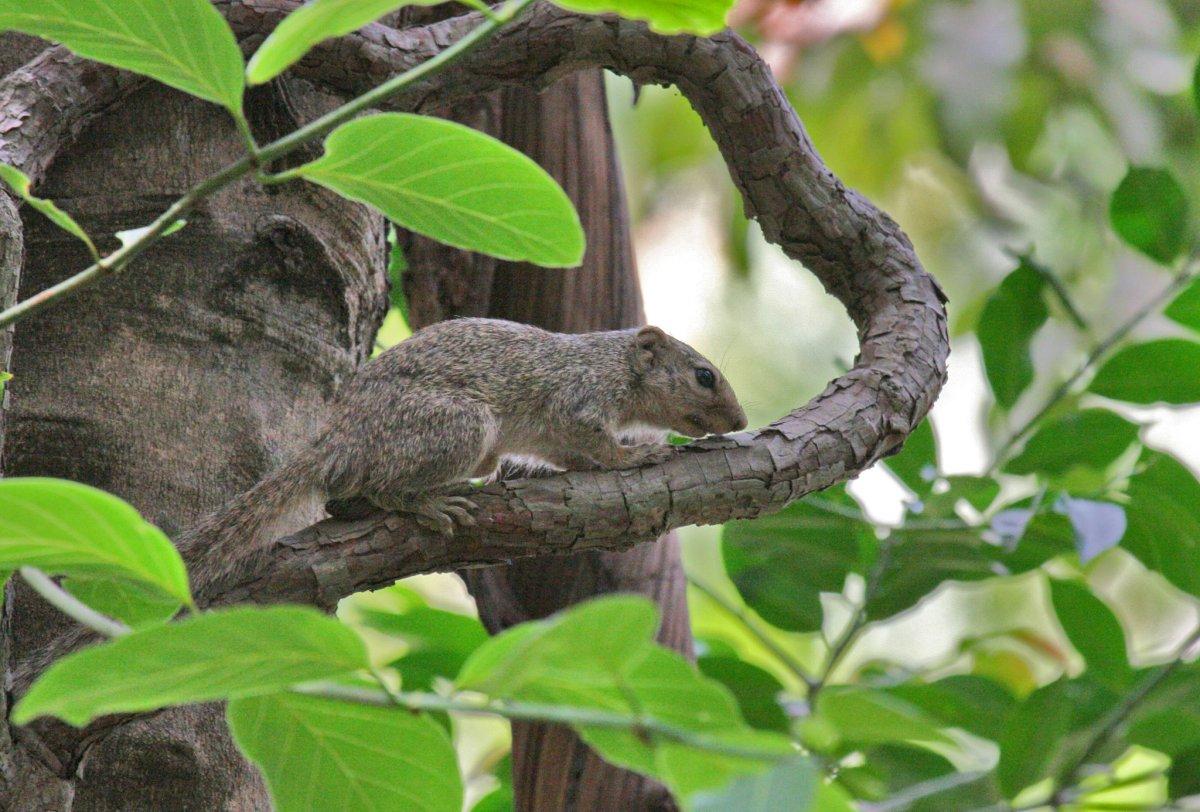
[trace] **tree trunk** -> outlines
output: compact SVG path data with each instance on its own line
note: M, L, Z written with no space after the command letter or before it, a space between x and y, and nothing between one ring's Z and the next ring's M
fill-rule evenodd
M171 535L253 483L314 431L335 385L366 357L385 306L385 246L380 216L313 186L298 184L265 190L250 180L227 189L188 219L187 227L144 257L122 277L105 281L20 324L15 335L6 463L6 474L55 476L92 484L127 500ZM41 723L19 731L17 757L6 767L0 801L4 809L266 809L269 805L261 779L233 746L220 705L180 708L134 722L89 743L61 724ZM197 181L241 153L243 145L222 109L152 85L87 130L71 150L56 161L40 191L74 214L96 236L144 224ZM26 209L23 297L89 264L82 245ZM48 637L64 627L65 618L19 585L5 604L5 643L14 664L36 656ZM299 84L253 94L248 108L261 137L288 131L332 102Z
M602 72L590 71L559 81L541 94L518 88L504 90L471 109L456 111L456 117L489 132L534 158L562 184L579 210L589 244L582 268L570 270L545 269L521 263L482 261L417 238L410 242L406 289L410 294L410 312L417 326L459 315L487 315L531 323L556 331L578 332L634 326L644 322L623 191L608 119ZM541 617L595 595L621 591L647 594L663 607L659 641L690 655L692 641L677 541L673 535L623 553L592 552L563 557L531 559L464 573L485 624L495 632L520 622ZM655 782L603 762L566 727L517 722L513 726L514 782L519 810L626 810L674 808L670 794Z

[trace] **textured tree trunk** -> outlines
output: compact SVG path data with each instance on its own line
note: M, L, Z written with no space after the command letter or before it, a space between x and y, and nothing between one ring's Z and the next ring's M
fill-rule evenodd
M557 331L576 332L627 327L642 323L643 315L624 196L608 119L602 72L588 71L561 81L540 94L524 89L507 89L468 110L457 110L457 117L502 139L534 158L564 186L579 210L589 244L582 267L567 271L475 258L416 238L410 242L407 281L412 317L418 326L457 315L487 315L531 323ZM532 559L464 573L485 624L494 632L600 594L621 591L647 594L662 606L660 642L690 654L691 642L684 581L676 538L672 537L622 553L592 552L570 556ZM519 723L513 725L514 777L518 809L554 812L577 810L629 810L674 808L670 794L653 781L605 763L568 729L559 726Z
M108 280L20 324L15 334L5 474L60 476L101 487L126 499L171 535L253 483L313 431L337 382L366 357L385 304L383 221L375 213L311 186L297 185L266 191L251 182L232 186L188 219L187 226L117 279ZM121 809L183 810L264 809L269 806L262 781L229 739L220 705L181 708L140 720L88 742L61 725L43 724L21 730L0 791L0 808L16 810ZM55 163L40 190L78 217L95 236L148 223L168 202L239 153L243 147L222 110L152 85L95 124ZM87 254L77 242L26 209L23 297L87 265ZM4 607L4 645L14 665L33 657L65 620L27 589L16 587ZM252 95L250 111L261 136L282 132L327 106L327 101L303 86Z

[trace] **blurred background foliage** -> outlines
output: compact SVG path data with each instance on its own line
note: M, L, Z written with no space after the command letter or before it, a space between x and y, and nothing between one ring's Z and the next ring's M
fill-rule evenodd
M1200 615L1200 408L1200 289L1191 277L1200 191L1200 128L1193 76L1200 47L1200 3L1157 0L742 0L732 22L768 58L829 167L897 219L949 296L953 343L950 382L932 415L901 454L853 482L757 522L682 531L700 668L732 689L751 725L795 733L816 754L844 798L866 809L1167 808L1200 793L1200 674L1189 660ZM720 157L695 113L674 89L639 88L611 79L611 108L623 160L649 319L718 360L759 426L816 393L852 361L857 345L851 322L814 280L766 243L744 215ZM342 615L369 633L381 664L397 659L406 679L449 674L482 636L469 596L454 576L423 578L345 603ZM510 809L503 723L455 719L456 741L478 810ZM398 309L379 338L385 346L407 334Z

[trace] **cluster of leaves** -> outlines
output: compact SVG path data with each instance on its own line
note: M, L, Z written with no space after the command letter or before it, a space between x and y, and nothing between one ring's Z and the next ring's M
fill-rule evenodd
M1194 600L1200 596L1200 486L1195 473L1170 454L1143 445L1127 406L1200 404L1200 276L1189 247L1189 201L1180 186L1165 168L1132 167L1114 192L1109 210L1112 231L1124 242L1172 273L1151 303L1096 341L1076 370L1001 443L985 476L939 476L935 435L926 421L885 465L911 494L899 526L883 526L871 520L843 487L809 498L773 516L725 527L722 546L726 571L748 607L778 631L827 634L824 661L811 670L781 658L738 693L748 719L765 726L780 725L780 715L763 709L792 711L791 728L854 798L887 809L995 809L1039 807L1158 809L1200 791L1200 735L1193 709L1200 694L1200 664L1186 660L1200 639L1200 629L1192 630L1167 663L1148 667L1131 662L1126 632L1110 607L1088 584L1091 570L1117 547ZM850 675L836 669L866 626L921 607L945 583L992 581L1035 572L1044 579L1055 617L1083 668L1056 641L1016 628L1010 636L1043 657L1058 676L1047 683L1021 662L998 661L993 640L967 640L952 661L914 674L883 660L863 663ZM976 325L988 383L1000 413L1011 415L1036 378L1030 342L1051 318L1090 337L1061 279L1029 256L1023 256L987 299ZM1178 326L1178 337L1142 341L1128 338L1140 321L1161 311ZM849 604L849 622L830 621L830 592ZM794 691L776 674L790 670L802 688Z

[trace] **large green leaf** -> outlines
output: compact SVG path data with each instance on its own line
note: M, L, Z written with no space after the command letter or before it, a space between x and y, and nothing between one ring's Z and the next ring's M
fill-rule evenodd
M136 584L110 579L65 578L60 585L78 599L104 615L118 619L127 625L135 628L167 621L177 613L181 605L178 600L162 595L159 591L145 589Z
M943 727L957 727L984 738L998 740L1001 736L1006 719L1016 702L1012 694L996 681L975 675L954 675L929 683L909 683L886 689L888 693L920 709L926 714L937 719Z
M429 690L435 677L452 678L457 675L471 653L488 639L488 634L478 619L464 615L427 606L417 606L405 612L387 612L375 609L360 609L359 616L364 625L402 640L408 645L408 652L391 664L402 673L404 689L409 690Z
M914 606L942 583L948 581L973 581L996 576L994 550L982 541L978 532L967 529L957 533L930 533L917 530L897 530L889 542L888 557L875 581L875 586L866 605L868 619L887 618ZM867 574L875 567L863 568Z
M76 726L108 713L145 711L165 706L270 693L293 684L343 675L368 665L365 648L355 633L337 621L309 608L280 606L267 608L238 608L202 614L174 623L147 628L65 657L51 666L34 684L12 712L13 720L21 724L41 715L54 715Z
M1031 263L1024 259L1000 284L987 300L979 319L977 334L981 346L986 374L998 404L1010 409L1033 380L1034 371L1030 348L1031 340L1048 318L1048 310L1042 296L1045 279Z
M1170 172L1163 168L1131 167L1113 194L1109 214L1114 230L1125 242L1164 265L1179 256L1186 247L1190 231L1188 227L1188 200L1182 188Z
M0 478L0 570L14 570L22 566L33 566L53 574L110 578L147 584L182 602L191 603L186 570L177 551L162 532L144 520L133 507L114 496L80 483L48 478Z
M507 260L522 260L549 267L577 266L583 257L584 237L578 216L564 191L537 163L496 139L459 124L425 116L393 113L366 116L341 126L326 139L324 156L292 171L349 198L376 206L397 224L456 247L482 252Z
M653 604L640 597L618 596L590 601L539 623L523 624L490 640L472 654L458 678L459 687L502 699L554 704L643 717L703 736L706 740L749 752L751 756L712 752L648 733L588 725L579 727L582 737L607 760L659 778L681 796L720 785L738 775L761 771L793 751L787 738L746 727L735 700L719 682L704 677L680 656L653 643L657 619Z
M783 687L773 675L757 666L731 655L709 655L698 658L697 665L705 676L720 682L733 694L746 721L754 727L786 733L789 729L789 721L779 702Z
M31 193L31 181L23 172L7 164L0 163L0 178L19 196L33 208L57 226L83 242L94 257L99 257L98 251L89 235L71 216L61 209L52 201L37 197Z
M1118 691L1126 691L1133 682L1134 672L1129 664L1124 631L1110 608L1082 584L1058 580L1051 582L1051 593L1055 614L1072 644L1085 660L1089 678L1102 683Z
M1083 753L1095 728L1120 700L1121 695L1108 690L1093 681L1081 679L1061 679L1035 691L1014 708L1007 721L999 743L1001 750L997 773L1002 790L1011 799L1023 789L1039 782L1046 777L1055 777Z
M732 0L556 0L556 4L571 10L592 14L617 13L624 17L647 21L654 30L669 34L686 32L704 35L714 34L725 27L725 17L732 5Z
M1195 279L1164 309L1164 314L1178 323L1200 333L1200 279Z
M738 778L722 790L697 793L688 804L689 812L777 812L804 812L812 808L817 790L821 782L817 772L808 759L797 759L782 764L762 774Z
M820 628L822 617L820 593L841 591L847 574L859 569L862 544L874 544L873 531L852 499L841 489L833 489L795 503L782 511L750 521L729 523L724 527L722 541L724 560L728 573L748 605L769 622L783 629L810 631Z
M1200 368L1200 342L1183 339L1162 339L1128 346L1122 349L1103 365L1089 387L1090 392L1117 400L1141 404L1164 402L1171 404L1187 404L1200 402L1200 376L1186 373Z
M1143 457L1144 467L1130 479L1126 509L1128 526L1120 544L1150 569L1157 571L1178 587L1194 595L1200 595L1200 507L1200 483L1189 469L1172 457L1163 453L1148 451Z
M0 0L0 30L15 30L61 43L81 56L144 75L229 109L235 116L241 117L243 87L243 58L232 32L209 0Z
M942 723L917 706L909 703L895 694L880 690L848 686L835 686L824 689L818 696L815 719L831 727L840 743L840 752L846 752L870 745L900 742L936 743L947 744L950 740L941 729Z
M312 0L288 15L258 48L247 66L246 73L248 82L255 85L267 82L300 59L314 46L324 40L343 36L365 26L401 6L433 4L436 0L424 2L409 0Z
M1040 427L1027 443L1023 451L1003 466L1009 473L1053 475L1064 474L1076 466L1102 470L1118 458L1138 438L1138 427L1110 411L1102 409L1089 409L1065 415Z
M273 806L279 812L302 812L356 810L408 812L459 812L462 806L463 788L453 746L442 728L424 715L415 715L402 709L377 707L292 693L276 693L231 701L227 711L229 724L240 747L262 770L271 791Z

